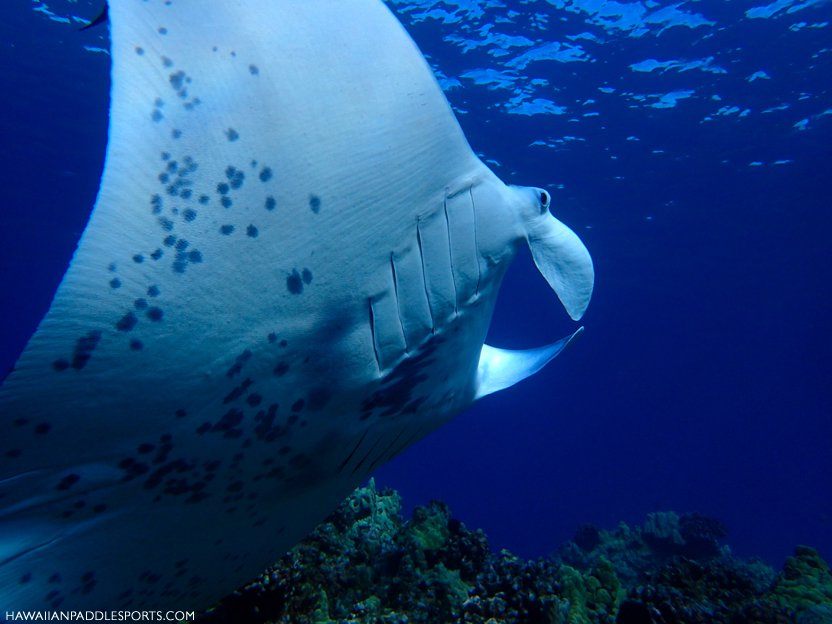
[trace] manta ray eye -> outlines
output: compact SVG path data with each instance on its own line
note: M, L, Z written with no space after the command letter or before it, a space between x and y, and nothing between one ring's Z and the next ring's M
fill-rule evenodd
M545 191L540 191L539 202L540 200L540 208L541 214L546 212L549 208L550 204L550 198L549 194Z

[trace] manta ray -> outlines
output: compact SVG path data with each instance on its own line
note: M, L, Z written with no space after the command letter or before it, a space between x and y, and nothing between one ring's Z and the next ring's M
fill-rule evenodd
M0 604L5 609L203 608L252 578L303 537L372 471L476 401L535 373L580 333L529 351L507 351L484 344L499 288L509 263L524 245L573 320L583 316L595 279L590 255L576 235L550 214L550 195L543 189L506 185L473 153L425 58L381 0L110 0L112 93L106 158L96 205L50 308L0 391Z

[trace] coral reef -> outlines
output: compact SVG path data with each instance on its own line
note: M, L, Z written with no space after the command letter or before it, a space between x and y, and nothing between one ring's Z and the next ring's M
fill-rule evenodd
M802 621L806 624L817 622L832 622L832 574L828 565L813 548L799 545L792 557L788 558L783 569L777 577L768 599L779 607L799 611L802 616Z
M526 561L504 550L493 554L484 534L452 518L447 506L437 501L416 509L408 522L401 517L401 499L394 490L377 491L372 479L367 487L356 490L324 523L254 582L228 597L201 618L206 623L233 622L237 624L396 624L457 622L468 624L528 623L533 624L832 624L832 573L818 553L809 547L799 546L779 574L760 561L736 559L720 542L727 532L719 522L698 514L651 513L642 526L620 525L609 532L586 524L554 557Z

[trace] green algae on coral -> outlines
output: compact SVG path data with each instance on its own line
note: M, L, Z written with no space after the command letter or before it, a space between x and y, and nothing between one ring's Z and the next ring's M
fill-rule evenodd
M788 558L783 569L777 577L771 591L771 597L774 602L798 612L810 609L820 605L832 606L832 574L828 565L813 548L806 546L797 546L794 555Z
M418 508L414 513L413 518L409 525L409 532L418 548L425 550L435 550L444 546L448 540L449 534L447 523L447 519L440 509L433 508Z
M583 573L567 565L560 566L558 573L560 596L557 600L552 619L553 624L613 624L621 597L621 585L611 564L603 557L591 571Z

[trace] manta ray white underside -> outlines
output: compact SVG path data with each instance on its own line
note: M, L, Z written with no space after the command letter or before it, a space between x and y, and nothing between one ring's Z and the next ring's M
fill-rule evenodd
M534 373L563 348L569 339L527 353L482 347L502 276L520 244L527 241L539 268L574 319L581 316L590 298L594 276L589 255L575 235L548 213L548 195L541 190L506 186L472 153L423 56L380 0L111 0L112 104L106 163L96 207L51 308L0 392L0 604L4 609L204 607L255 575L310 530L367 474L474 401Z

